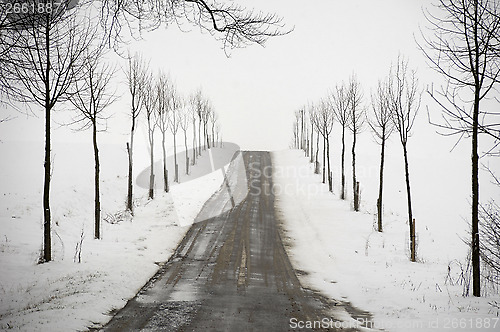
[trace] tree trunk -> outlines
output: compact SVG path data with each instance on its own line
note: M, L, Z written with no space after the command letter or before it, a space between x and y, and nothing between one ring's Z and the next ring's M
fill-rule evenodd
M177 157L176 150L176 134L173 134L174 152L174 182L179 182L178 175Z
M378 231L381 232L383 231L382 218L382 206L383 202L382 198L383 194L383 173L384 169L385 147L385 142L386 140L385 135L385 131L386 130L382 129L381 152L380 164L379 181L379 193L377 201L377 215Z
M133 145L135 126L135 120L133 117L132 122L132 124L130 140L130 145L128 142L127 144L127 148L129 160L128 175L128 189L127 204L127 208L133 215Z
M47 262L51 261L51 222L50 199L51 164L50 156L51 152L51 117L50 90L49 80L50 76L50 34L49 23L46 27L45 41L46 43L45 47L47 52L46 57L47 66L45 72L46 77L45 84L45 149L44 172L44 185L43 198L44 220L44 236L43 257L43 261Z
M163 171L164 187L164 191L168 193L169 191L168 173L167 166L167 158L165 144L165 131L162 131L162 141L163 161Z
M318 158L319 152L319 140L320 136L318 131L316 137L317 138L316 142L316 146L315 163L315 173L318 174L319 174Z
M50 199L51 164L50 156L51 152L51 131L50 127L51 117L51 109L48 99L46 103L45 114L45 150L44 173L44 185L43 198L44 220L44 236L43 257L43 261L47 262L51 261L51 222Z
M481 295L480 288L480 257L479 222L478 210L479 208L479 167L478 144L478 129L479 113L480 89L476 88L473 113L473 124L472 147L472 153L471 157L472 165L472 222L471 229L472 243L471 243L473 279L473 296L480 297Z
M410 237L411 261L414 262L416 261L415 242L415 228L413 225L413 220L411 200L410 181L409 168L408 163L407 150L406 143L403 143L403 148L405 167L406 190L407 192L408 215L409 224L410 228Z
M149 198L152 199L154 198L154 139L153 134L149 129L149 134L150 154L150 173L149 194Z
M356 188L356 182L357 184L356 175L356 156L355 152L356 142L356 131L354 131L353 134L352 156L352 160L353 178L353 189L354 209L355 211L359 211L359 199Z
M196 161L196 122L194 117L193 119L193 146L192 148L193 152L193 156L192 165L195 165Z
M343 126L342 129L342 142L341 161L341 199L345 201L346 196L345 187L345 126Z
M310 163L313 163L314 161L313 141L314 136L314 128L313 123L311 123L311 130L310 147ZM312 120L310 121L312 122Z
M189 157L188 153L187 138L187 131L184 131L184 137L185 149L186 171L186 175L190 174L189 173Z
M209 130L207 124L204 124L205 132L206 141L207 145L206 145L209 150L211 147L210 143Z
M198 133L198 142L199 140L198 149L198 155L201 156L202 144L201 129L202 121L200 116L199 120Z
M331 173L330 158L330 149L329 142L329 138L327 135L326 139L327 145L327 154L328 172L328 177L329 191L332 192L333 192L333 186Z
M212 147L216 146L215 145L215 134L214 125L216 124L212 124Z
M326 139L324 135L323 136L323 168L322 179L322 183L325 184L326 182L325 178L326 156Z
M100 217L101 213L100 204L100 166L98 145L97 138L97 125L96 120L93 120L92 126L93 128L93 143L95 166L95 206L94 210L95 216L95 222L94 239L101 239L100 224L101 224Z

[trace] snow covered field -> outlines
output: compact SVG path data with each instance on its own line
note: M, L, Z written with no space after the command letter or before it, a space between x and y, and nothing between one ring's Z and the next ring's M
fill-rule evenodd
M36 265L41 250L43 233L42 226L43 143L14 141L2 141L0 145L0 243L0 330L47 331L60 331L83 330L96 324L101 324L110 319L109 313L125 305L158 269L157 263L166 261L182 238L204 203L222 184L222 172L214 172L181 184L172 186L169 194L159 193L153 201L147 200L147 190L135 184L136 211L133 219L125 217L123 221L116 223L102 222L103 240L93 240L93 161L91 144L73 143L54 143L54 168L51 193L51 201L53 229L53 262ZM102 213L103 217L115 216L124 211L126 195L127 158L124 146L102 144L101 149L101 181ZM148 166L147 150L141 147L136 150L135 172L138 174ZM81 250L81 263L78 263L77 245L83 239Z
M480 330L500 330L500 295L491 293L487 298L462 297L463 286L458 283L460 273L459 264L465 262L467 248L460 238L467 236L465 220L461 220L462 212L467 210L467 205L462 203L458 197L466 192L458 190L465 184L455 180L460 178L463 167L448 167L449 181L444 181L445 186L455 181L453 190L436 191L432 181L423 181L423 177L439 177L443 171L438 168L435 173L425 166L425 158L416 163L414 175L414 193L417 219L418 251L419 263L409 262L408 235L403 174L397 167L397 160L388 163L386 170L384 233L375 232L375 204L378 176L376 162L377 151L364 151L366 164L360 161L360 176L364 189L363 202L361 212L353 212L350 200L341 201L338 194L329 193L327 185L322 184L320 176L313 174L313 168L302 151L290 150L273 153L274 173L274 191L276 195L278 215L282 220L285 231L284 241L287 245L294 268L304 271L299 277L303 285L319 291L333 299L350 302L355 306L374 314L373 327L391 331ZM367 165L374 165L374 172L363 172ZM337 181L334 185L335 193L339 189ZM347 165L347 178L351 170ZM361 326L356 322L351 322L353 326ZM440 167L450 166L442 163Z

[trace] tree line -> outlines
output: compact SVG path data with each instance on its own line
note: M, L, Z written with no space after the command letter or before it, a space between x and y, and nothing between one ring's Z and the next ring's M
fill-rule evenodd
M420 36L416 40L417 45L427 61L428 65L443 78L444 84L437 87L430 83L424 90L434 103L433 107L440 111L439 121L428 109L428 121L437 128L440 135L457 137L456 145L468 138L471 144L471 199L470 240L466 241L470 248L470 268L466 272L472 275L472 296L481 296L481 268L486 270L483 280L497 285L500 277L500 208L494 199L481 203L479 197L480 169L481 165L489 174L491 181L499 187L498 174L485 163L481 163L481 159L491 157L496 158L500 157L500 126L498 105L490 105L498 101L498 86L500 82L500 2L493 0L440 0L424 11L427 26L420 30ZM309 113L303 108L295 114L293 143L295 147L304 149L313 162L313 136L317 137L315 159L317 165L319 140L323 139L323 184L328 176L330 192L332 190L329 154L326 154L328 172L325 176L325 148L329 145L329 134L335 121L342 125L341 186L341 198L345 199L344 174L345 132L347 127L353 136L352 154L353 200L354 211L359 209L359 197L355 158L356 138L364 122L368 124L381 147L379 191L377 202L378 231L382 231L382 214L383 174L385 143L391 134L397 133L402 147L404 160L407 198L408 222L410 226L411 261L416 259L414 222L412 216L411 192L408 165L408 142L420 104L422 91L419 87L415 71L408 68L408 61L400 56L387 77L379 82L376 90L371 97L371 112L356 107L355 95L363 97L354 91L358 84L354 75L348 83L337 86L335 90L317 104L309 106ZM310 139L307 139L306 117L311 122ZM469 293L468 282L465 294ZM480 153L481 148L487 149Z
M130 132L130 140L126 144L128 156L128 182L127 209L133 214L133 156L134 136L140 114L143 114L147 129L150 154L150 165L149 198L153 200L155 186L154 161L155 131L159 130L162 138L161 143L163 167L163 190L169 193L169 180L168 176L166 138L168 130L172 134L173 142L174 170L173 181L179 183L179 166L177 158L177 138L181 130L185 150L184 171L186 175L190 173L190 167L196 164L197 159L203 151L220 144L221 130L218 120L218 116L210 100L199 89L187 96L181 94L170 76L161 71L155 76L149 67L149 63L137 54L128 58L128 66L125 72L129 91L131 99L130 110L131 127ZM188 139L191 135L192 156L189 156L189 148Z
M413 217L409 168L408 147L407 143L414 125L415 119L420 107L422 92L419 86L415 70L409 68L408 61L403 56L399 56L396 63L392 65L386 78L379 81L377 89L371 96L371 106L366 109L363 89L356 75L352 74L348 81L337 84L334 89L318 102L307 107L307 113L304 107L295 113L293 146L304 150L311 163L315 163L315 173L322 173L322 183L328 182L329 191L333 193L333 179L330 154L331 135L335 124L341 125L341 153L340 157L341 171L340 196L342 200L346 199L345 161L346 145L346 133L350 132L352 139L351 153L352 169L352 185L353 209L357 212L360 207L360 184L357 178L356 167L356 146L358 137L368 124L381 148L380 152L379 187L377 202L377 228L378 232L383 232L383 187L385 152L386 143L393 132L398 132L403 152L404 162L408 217L410 230L410 252L412 261L416 261L415 221ZM320 171L319 152L320 140L323 148L322 157L322 172ZM314 149L314 137L316 137L316 149Z
M109 50L119 52L130 39L139 38L143 32L150 31L173 22L180 24L187 22L208 31L221 42L225 51L251 44L263 45L268 38L288 33L279 16L248 9L231 2L208 2L204 0L159 0L131 1L111 0L93 1L87 0L71 1L49 0L21 0L4 4L0 8L0 97L3 104L11 107L43 110L45 123L43 206L43 248L39 263L52 261L50 190L52 172L51 147L52 116L54 111L72 108L79 112L74 121L83 128L92 128L95 160L96 205L95 210L96 229L94 238L101 238L97 221L100 217L100 208L98 199L99 167L97 136L98 128L106 123L105 110L116 98L109 88L109 83L114 74L114 68L103 61L104 55ZM129 158L132 162L134 122L143 106L142 96L136 99L134 94L131 110L133 121L129 146ZM10 118L0 117L2 123Z

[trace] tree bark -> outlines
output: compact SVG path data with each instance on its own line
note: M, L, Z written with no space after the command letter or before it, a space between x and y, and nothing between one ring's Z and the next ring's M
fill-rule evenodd
M149 136L150 152L150 174L149 193L149 198L152 199L154 198L154 141L153 134L150 130L149 132Z
M385 142L386 140L385 135L385 131L386 130L382 129L381 150L380 164L379 181L379 193L377 201L377 217L378 231L381 232L383 231L382 215L383 197L383 173L384 169L385 147Z
M187 141L187 131L184 131L184 137L185 149L186 167L186 175L190 174L189 173L189 155Z
M45 70L46 79L45 82L45 150L44 173L44 187L43 198L44 220L44 247L43 258L44 262L51 261L51 222L50 199L51 164L50 156L51 152L51 112L52 106L50 102L50 87L49 82L51 61L50 60L50 26L47 18L45 33L46 62L47 66Z
M194 117L193 119L193 146L192 148L193 152L193 156L192 165L194 166L196 162L196 121Z
M410 229L410 237L411 261L414 262L416 261L416 257L415 246L416 248L415 239L415 229L413 226L412 203L411 202L410 179L408 162L407 149L406 143L403 143L403 148L405 167L405 173L406 185L407 197L408 213L408 217Z
M356 133L354 130L353 135L352 156L353 179L353 187L354 205L354 209L355 211L359 211L359 199L356 188L356 182L357 184L356 175L356 155L355 151L356 143Z
M315 163L315 173L318 174L319 174L318 158L319 152L319 141L320 137L319 132L317 132L316 139L316 146Z
M44 173L44 185L43 198L44 220L44 236L43 257L43 261L47 262L51 261L51 222L50 199L51 164L50 156L51 152L51 130L50 126L51 118L51 109L47 96L46 100L45 115L45 150ZM48 83L46 86L48 91Z
M100 201L100 167L99 152L97 138L97 124L95 119L92 124L93 132L93 144L95 167L95 206L94 210L95 214L95 221L94 239L100 239L101 237L100 226L101 222L100 218L101 214Z
M333 192L333 186L331 173L330 158L330 150L328 134L326 139L327 145L327 154L328 172L328 179L329 191L332 192Z
M127 148L129 160L128 164L128 189L127 204L127 208L133 215L133 145L135 126L135 119L132 119L132 125L131 132L130 143L131 144L127 143Z
M201 128L202 123L201 114L199 117L198 135L198 155L201 156L202 146Z
M323 138L323 166L322 183L325 184L326 182L325 178L326 156L326 139L324 135Z
M341 161L341 199L345 201L346 196L345 189L345 126L342 126L342 142Z
M311 130L310 147L310 163L313 163L314 161L313 145L314 131L314 126L311 119Z
M163 131L162 134L162 141L163 161L163 171L164 187L164 191L168 193L169 191L168 173L167 166L167 158L165 144L165 131Z
M174 152L174 182L179 182L178 175L177 155L176 152L176 134L173 134Z
M479 95L480 89L476 88L473 115L472 151L471 159L472 163L472 223L471 227L472 243L471 243L473 278L473 296L480 297L481 295L480 288L480 257L479 222L479 167L478 144L478 132L479 110Z

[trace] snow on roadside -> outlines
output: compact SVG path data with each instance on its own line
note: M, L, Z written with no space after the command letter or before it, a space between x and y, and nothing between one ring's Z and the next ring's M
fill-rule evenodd
M90 326L103 324L110 319L109 313L124 306L158 269L158 263L168 259L196 216L203 204L220 186L222 179L221 173L215 172L180 185L173 186L169 194L159 192L153 201L147 199L147 190L135 186L136 207L134 219L127 218L117 223L102 222L103 240L93 240L93 163L91 147L87 144L54 144L54 171L51 194L53 226L53 262L37 265L42 243L42 216L41 202L43 162L43 147L40 143L28 142L1 142L0 147L0 170L0 265L2 269L0 276L0 330L47 331L59 331L84 330ZM126 155L123 148L113 145L102 145L101 150L102 182L101 186L103 217L109 217L123 211L126 192ZM81 263L77 263L78 257L77 245L82 239L81 252Z
M371 326L389 331L430 330L442 329L468 331L481 327L491 331L500 329L499 310L500 297L475 298L462 296L462 286L455 283L458 272L451 266L450 276L453 280L448 278L449 257L439 259L439 248L457 247L457 260L462 260L463 244L446 234L423 234L427 238L433 239L426 245L437 251L435 255L427 257L424 262L414 263L409 262L407 245L408 227L397 215L386 214L384 234L374 231L374 216L367 212L353 212L349 201L342 201L335 195L328 192L327 186L322 184L319 176L313 174L313 170L301 150L273 152L274 173L273 177L277 211L282 220L285 231L284 240L288 245L289 254L295 268L307 272L299 276L303 285L320 291L333 299L350 302L355 306L374 314L374 321ZM430 229L421 224L422 233L429 233Z

